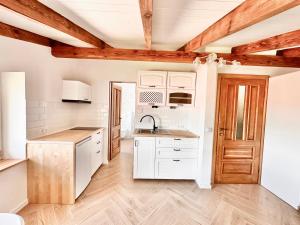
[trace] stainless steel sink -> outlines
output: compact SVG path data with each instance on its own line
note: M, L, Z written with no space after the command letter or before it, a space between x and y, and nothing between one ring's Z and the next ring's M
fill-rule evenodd
M137 129L136 132L138 134L154 134L167 135L171 133L167 130L161 129L159 129L154 131L151 129Z
M75 127L71 129L69 130L97 130L100 128L94 127Z

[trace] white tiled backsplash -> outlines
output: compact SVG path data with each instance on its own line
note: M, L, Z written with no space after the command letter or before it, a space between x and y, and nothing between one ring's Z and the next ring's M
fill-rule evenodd
M77 114L74 111L74 105L68 104L63 104L62 102L42 101L27 101L27 138L29 139L51 133L71 127L75 123Z
M76 123L80 125L81 126L96 126L107 127L108 125L108 116L109 106L106 104L99 102L93 102L93 104L77 104L78 111L76 121Z
M141 124L140 121L141 117L148 114L153 116L155 118L156 124L160 129L171 129L188 130L189 126L190 116L192 116L193 112L192 110L182 108L172 109L164 107L162 108L153 108L137 107L136 114L135 123L135 127L137 128L141 128L152 129L153 127L153 123L151 118L144 118Z
M107 127L108 121L108 105L99 103L88 104L84 104L64 103L60 101L55 102L53 101L27 101L27 138L30 139L52 133L80 125L81 126L98 126Z

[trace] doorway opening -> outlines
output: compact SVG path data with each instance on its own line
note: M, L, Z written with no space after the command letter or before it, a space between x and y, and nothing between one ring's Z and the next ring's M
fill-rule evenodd
M108 152L108 160L111 160L115 157L121 152L128 153L133 153L133 139L134 127L136 104L136 82L124 82L110 81L110 90L109 113L109 119Z

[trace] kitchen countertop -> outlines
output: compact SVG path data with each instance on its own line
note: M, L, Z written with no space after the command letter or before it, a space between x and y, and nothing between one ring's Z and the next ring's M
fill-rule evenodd
M84 130L77 129L73 130L71 129L63 131L48 135L37 138L36 139L28 140L27 143L31 143L44 142L42 143L49 142L58 142L77 143L81 141L99 131L105 129L100 127L95 128L97 127L90 129L82 129Z
M181 130L175 130L161 129L157 131L154 133L148 132L151 130L140 129L136 129L133 135L135 137L163 137L182 138L199 138L199 136L189 131Z

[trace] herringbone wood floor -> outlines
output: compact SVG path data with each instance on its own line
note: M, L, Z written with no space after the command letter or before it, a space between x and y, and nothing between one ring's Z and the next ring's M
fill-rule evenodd
M103 225L101 224L114 225L140 224L147 225L191 225L195 224L212 225L300 225L300 216L298 212L263 188L257 185L218 185L211 190L200 190L194 182L190 181L170 181L132 180L132 154L123 152L108 165L103 166L95 175L90 184L74 206L47 205L29 205L19 213L25 220L27 225Z

